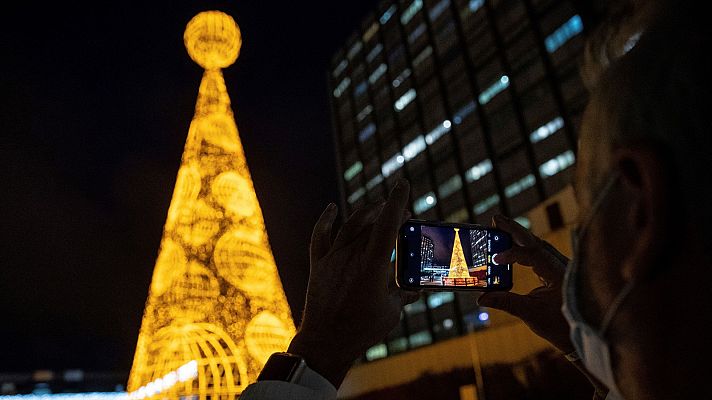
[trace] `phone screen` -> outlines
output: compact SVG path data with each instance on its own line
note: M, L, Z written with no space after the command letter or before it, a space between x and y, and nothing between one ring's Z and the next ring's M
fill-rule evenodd
M498 264L492 259L496 254L510 248L512 244L511 238L506 232L484 226L469 224L457 224L409 220L401 228L398 239L396 256L397 282L401 287L418 290L509 290L512 286L512 264Z

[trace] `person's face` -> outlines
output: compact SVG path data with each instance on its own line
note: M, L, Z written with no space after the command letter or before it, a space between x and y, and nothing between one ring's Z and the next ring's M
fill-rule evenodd
M592 101L585 111L581 129L574 185L578 206L579 222L590 220L585 237L581 238L580 246L582 267L580 273L580 308L585 319L594 326L599 325L607 308L620 289L620 260L625 248L624 230L620 225L620 210L623 206L616 201L617 193L615 185L608 194L606 200L593 216L591 208L599 196L601 188L610 177L613 170L612 163L610 137L612 126L604 119L603 102Z

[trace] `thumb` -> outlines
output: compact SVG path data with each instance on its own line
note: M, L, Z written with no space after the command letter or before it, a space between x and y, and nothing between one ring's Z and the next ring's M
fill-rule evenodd
M527 296L509 292L491 292L481 295L477 301L478 305L481 306L497 309L504 311L519 318L526 314L526 310L528 307L528 300Z

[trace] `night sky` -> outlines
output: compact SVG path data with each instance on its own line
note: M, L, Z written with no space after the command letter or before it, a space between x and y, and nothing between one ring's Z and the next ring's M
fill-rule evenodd
M422 235L430 238L434 241L433 261L434 265L449 266L451 261L454 244L454 230L451 228L436 227L422 226L421 231ZM470 267L472 263L472 253L469 235L469 230L461 229L459 233L461 243L466 261Z
M326 81L330 58L367 13L375 8L376 1L295 2L291 1L175 2L153 0L144 2L16 2L3 5L0 41L2 56L0 63L0 213L0 372L30 371L43 368L129 371L152 272L188 128L194 109L202 69L189 58L182 42L184 26L198 12L216 8L233 16L243 32L243 46L237 62L224 73L240 133L286 294L296 317L301 309L308 275L308 242L313 224L328 202L339 200Z

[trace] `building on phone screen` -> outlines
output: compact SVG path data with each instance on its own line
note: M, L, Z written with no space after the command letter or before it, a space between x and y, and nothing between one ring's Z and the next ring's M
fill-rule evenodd
M413 218L454 222L475 222L489 225L492 216L502 212L567 249L568 236L563 229L576 212L569 185L576 152L576 133L588 95L578 72L584 45L584 31L598 21L588 1L538 0L384 0L357 25L353 33L333 57L328 73L329 91L343 211L348 211L386 195L400 176L411 180ZM465 375L475 372L479 390L487 386L488 368L505 368L512 377L513 370L551 349L514 318L476 307L475 294L435 292L406 307L400 325L382 342L371 348L341 388L344 397L356 398L367 393L416 386L424 374L440 374L465 368ZM486 277L486 237L470 237L472 255L480 254L469 275ZM515 291L536 287L539 283L534 276L518 270L514 272ZM432 243L423 242L421 272L429 266ZM473 350L472 337L481 340L479 351ZM452 353L457 353L461 359L453 361Z

